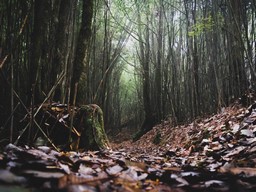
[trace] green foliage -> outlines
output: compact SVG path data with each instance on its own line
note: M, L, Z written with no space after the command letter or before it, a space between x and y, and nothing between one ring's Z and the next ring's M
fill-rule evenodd
M191 29L188 33L188 34L190 37L197 36L201 35L203 33L215 31L221 28L224 24L224 19L223 15L220 14L222 13L217 13L214 17L210 15L209 16L202 19L194 25L192 25Z
M214 21L212 17L213 16L209 16L205 18L204 18L199 22L193 25L192 24L191 31L188 32L188 34L190 37L197 36L201 35L203 32L208 32L213 31L214 27L215 26L216 26Z

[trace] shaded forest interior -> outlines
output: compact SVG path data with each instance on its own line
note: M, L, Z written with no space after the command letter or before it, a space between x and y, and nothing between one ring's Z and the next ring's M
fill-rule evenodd
M15 140L22 128L19 124L26 114L30 114L34 118L33 110L34 106L55 102L74 105L93 104L99 105L103 111L106 130L107 134L114 134L127 127L142 134L163 120L171 121L175 124L187 122L206 114L211 114L228 105L247 91L255 89L256 71L256 5L255 0L149 0L104 0L6 0L0 2L0 121L1 135L8 136L8 141Z

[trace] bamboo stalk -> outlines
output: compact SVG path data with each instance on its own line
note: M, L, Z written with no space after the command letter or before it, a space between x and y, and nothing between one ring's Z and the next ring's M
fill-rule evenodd
M35 84L33 84L32 87L32 92L31 107L30 120L30 124L28 134L28 139L27 143L30 144L31 137L32 133L31 134L34 122L34 102L35 88Z
M33 113L33 117L30 117L32 121L33 118L33 122L28 123L28 124L22 131L14 143L17 144L22 135L23 135L28 128L30 128L31 124L32 123L36 122L35 119L35 117L42 107L44 103L48 100L53 92L57 87L58 84L60 83L64 76L64 72L63 70L59 78L48 94L44 101L43 101L39 107L36 112ZM14 91L14 94L19 100L22 105L26 110L28 114L30 113L28 109L27 109L25 105L20 98L18 94ZM46 135L48 141L48 139L49 139L46 134L44 132L43 135ZM39 126L37 123L36 124ZM43 131L42 129L41 131ZM51 141L50 143L52 143Z
M60 83L64 77L64 71L62 71L59 78L55 84L49 92L47 96L38 108L34 114L34 118L36 116L42 107L45 102L50 98L52 94Z
M13 92L14 88L14 69L13 64L14 66L13 59L13 54L11 54L11 62L10 60L11 64L11 99L10 97L11 101L11 111L12 115L14 112L14 90ZM12 116L11 114L10 130L10 143L14 142L13 141L13 126L14 120L13 115ZM11 51L12 49L13 37L11 34Z
M36 125L43 135L48 141L56 151L60 152L60 151L50 139L45 133L43 130L35 120L34 121L35 125Z
M3 127L5 128L7 124L13 115L14 113L17 109L20 104L20 102L18 102L18 103L15 107L10 115L6 121Z
M78 83L75 83L75 91L74 89L75 93L74 91L73 103L71 117L70 127L69 138L69 143L71 143L71 135L73 126L74 114L75 107L76 101L77 91Z
M17 145L21 137L30 125L30 121L21 132L19 136L17 138L14 143L14 145Z

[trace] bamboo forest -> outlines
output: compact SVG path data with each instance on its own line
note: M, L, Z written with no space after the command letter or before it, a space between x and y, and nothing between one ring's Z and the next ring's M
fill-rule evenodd
M256 0L0 0L0 191L33 191L88 192L121 191L172 191L176 192L197 191L240 191L244 192L256 190L256 26Z

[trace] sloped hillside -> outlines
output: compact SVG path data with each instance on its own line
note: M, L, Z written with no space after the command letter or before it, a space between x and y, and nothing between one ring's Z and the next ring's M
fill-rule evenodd
M187 161L183 163L195 166L204 165L210 169L226 171L224 166L233 167L255 167L256 163L256 102L248 107L243 107L237 103L229 107L224 108L218 113L212 116L206 118L198 119L191 123L186 125L181 125L173 127L169 122L164 122L154 128L135 142L127 141L117 145L113 144L115 149L123 149L127 151L134 151L134 154L146 153L151 155L158 156L172 154L171 156L185 157Z
M183 147L186 148L192 147L198 144L203 140L207 139L211 140L221 136L222 134L235 135L244 134L252 129L253 124L249 122L253 121L254 115L254 108L256 106L252 105L248 108L243 107L237 104L235 104L229 107L222 108L221 112L206 118L197 119L191 123L183 125L173 126L170 122L166 121L156 126L139 140L134 143L134 146L139 146L144 148L157 147L162 147L168 149Z

